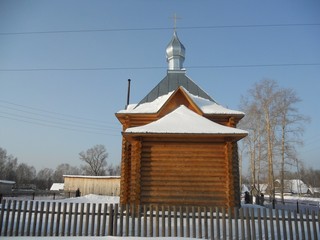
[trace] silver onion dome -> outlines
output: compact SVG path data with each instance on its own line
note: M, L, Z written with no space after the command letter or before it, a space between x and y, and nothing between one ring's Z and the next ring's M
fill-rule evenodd
M176 31L174 31L173 37L169 43L166 49L166 54L168 65L168 70L182 70L183 68L183 63L185 59L185 48L178 38Z

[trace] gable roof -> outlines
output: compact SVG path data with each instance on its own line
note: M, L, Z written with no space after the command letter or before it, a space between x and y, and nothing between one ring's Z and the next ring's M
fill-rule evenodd
M247 131L235 128L224 126L209 120L194 112L183 105L158 120L142 126L136 127L127 128L124 133L156 133L193 134L206 134L225 135L240 135L243 137L247 135Z

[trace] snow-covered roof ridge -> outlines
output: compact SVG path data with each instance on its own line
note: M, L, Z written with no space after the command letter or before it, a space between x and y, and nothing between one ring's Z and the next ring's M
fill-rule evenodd
M238 134L247 135L247 131L235 128L224 126L214 122L194 112L183 105L182 105L173 111L160 119L151 123L141 126L137 127L133 127L126 129L125 133L169 133L192 134Z
M215 101L211 101L208 99L207 99L194 95L186 90L185 88L184 90L194 102L202 111L203 113L208 114L225 114L240 115L244 115L244 113L240 111L228 109L219 104Z
M216 102L208 99L197 96L191 93L185 88L181 85L180 87L190 98L199 108L204 114L230 115L238 115L243 116L244 114L243 112L229 109L224 107ZM171 96L177 89L174 91L172 91L164 95L160 96L151 102L146 102L138 105L134 104L129 105L127 109L123 110L121 110L117 113L154 113L158 112L161 108L168 100Z

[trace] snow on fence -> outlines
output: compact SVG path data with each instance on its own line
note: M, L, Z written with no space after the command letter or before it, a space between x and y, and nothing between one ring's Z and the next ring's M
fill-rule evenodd
M224 209L208 207L173 207L153 205L133 207L128 205L122 206L116 204L56 202L5 200L1 203L0 220L0 236L104 236L108 235L117 236L168 237L185 237L214 239L317 239L320 235L320 224L319 211L315 212L298 213L295 211L261 208Z

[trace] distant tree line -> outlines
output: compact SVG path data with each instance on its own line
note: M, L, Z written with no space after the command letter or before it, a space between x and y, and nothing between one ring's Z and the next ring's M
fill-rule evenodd
M6 150L0 147L0 180L6 180L15 181L17 188L21 187L34 186L38 189L44 190L49 189L53 183L64 183L63 175L96 175L94 176L120 175L120 165L114 166L111 164L107 164L107 160L108 154L105 147L102 145L97 145L84 152L79 153L80 159L85 163L79 167L64 163L57 166L56 169L44 168L37 172L34 166L29 165L25 163L19 163L17 158L10 154L8 154Z
M274 80L264 80L254 85L241 100L241 110L246 113L245 117L240 123L240 127L247 130L249 134L242 142L240 150L240 156L248 158L250 163L250 182L252 186L258 186L262 183L267 183L269 187L269 194L274 197L275 193L275 189L274 185L275 179L280 179L281 184L281 196L283 200L284 186L284 180L296 177L300 179L307 178L306 173L308 172L303 166L296 148L302 144L302 135L304 131L304 124L310 120L307 117L300 114L297 104L301 101L295 92L289 88L281 88ZM320 173L311 169L310 171L316 174Z

